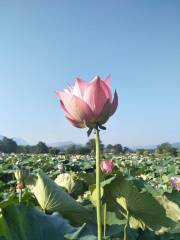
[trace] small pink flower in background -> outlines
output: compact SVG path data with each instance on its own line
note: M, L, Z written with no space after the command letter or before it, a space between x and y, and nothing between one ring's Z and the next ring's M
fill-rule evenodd
M60 99L60 103L63 110L67 119L71 122L71 124L78 128L83 128L87 127L91 129L99 127L103 127L102 125L106 123L109 118L113 115L117 108L118 102L118 98L116 90L114 94L114 98L112 98L112 93L110 80L112 79L108 76L104 81L97 75L91 82L87 82L78 78L77 79L74 86L70 86L62 91L57 91L56 93Z
M109 173L111 173L115 165L111 160L103 160L102 162L101 160L101 165L100 165L102 172Z
M173 176L175 177L171 177L171 182L174 188L178 191L180 191L180 177L177 177Z

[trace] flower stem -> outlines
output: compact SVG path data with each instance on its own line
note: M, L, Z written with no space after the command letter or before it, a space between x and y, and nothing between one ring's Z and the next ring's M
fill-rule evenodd
M102 228L101 217L101 199L100 182L100 140L99 131L97 128L96 133L96 180L97 202L97 219L98 235L98 240L101 240L102 238L102 230L101 226Z
M127 240L127 224L125 224L124 229L124 238L122 239Z
M127 222L124 227L124 240L127 240L127 229L129 222L129 212L127 210Z
M104 208L104 224L103 222L104 230L104 239L106 236L106 225L107 211L107 207L105 202L104 206L103 210Z
M21 203L22 199L22 189L20 189L19 192L19 203Z

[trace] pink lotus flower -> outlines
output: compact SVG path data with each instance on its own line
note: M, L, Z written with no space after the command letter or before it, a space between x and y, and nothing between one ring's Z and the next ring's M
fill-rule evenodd
M177 177L173 176L175 177L171 177L171 182L174 188L178 191L180 191L180 177Z
M92 130L93 128L102 127L103 124L106 123L109 117L113 115L117 108L118 102L118 97L116 91L115 91L113 100L112 97L112 93L110 81L110 75L104 81L97 75L91 82L87 82L78 78L77 79L74 86L70 86L62 91L57 91L56 93L60 98L60 103L63 110L67 119L71 122L72 125L79 128L83 128L87 127Z
M111 173L115 165L114 164L111 160L103 160L102 162L101 160L101 165L100 166L102 171L106 173Z

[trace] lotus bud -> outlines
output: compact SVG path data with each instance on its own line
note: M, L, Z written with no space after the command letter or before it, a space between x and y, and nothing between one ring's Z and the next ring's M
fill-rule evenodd
M103 160L102 162L101 160L101 165L100 165L102 172L107 173L111 173L115 165L111 160Z

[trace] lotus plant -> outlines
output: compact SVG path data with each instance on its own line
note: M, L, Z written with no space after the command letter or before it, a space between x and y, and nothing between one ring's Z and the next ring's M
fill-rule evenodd
M115 90L114 97L112 97L111 80L110 76L107 76L105 80L103 80L97 75L91 82L87 82L78 78L77 79L74 86L70 86L62 91L55 92L60 99L60 104L65 114L65 116L71 124L78 128L88 128L87 132L88 136L91 134L92 130L94 130L96 137L96 178L97 200L97 213L98 235L98 240L101 240L102 236L101 221L101 205L100 182L100 137L99 133L100 129L106 129L103 125L107 122L109 118L113 115L117 108L118 104L118 96Z

